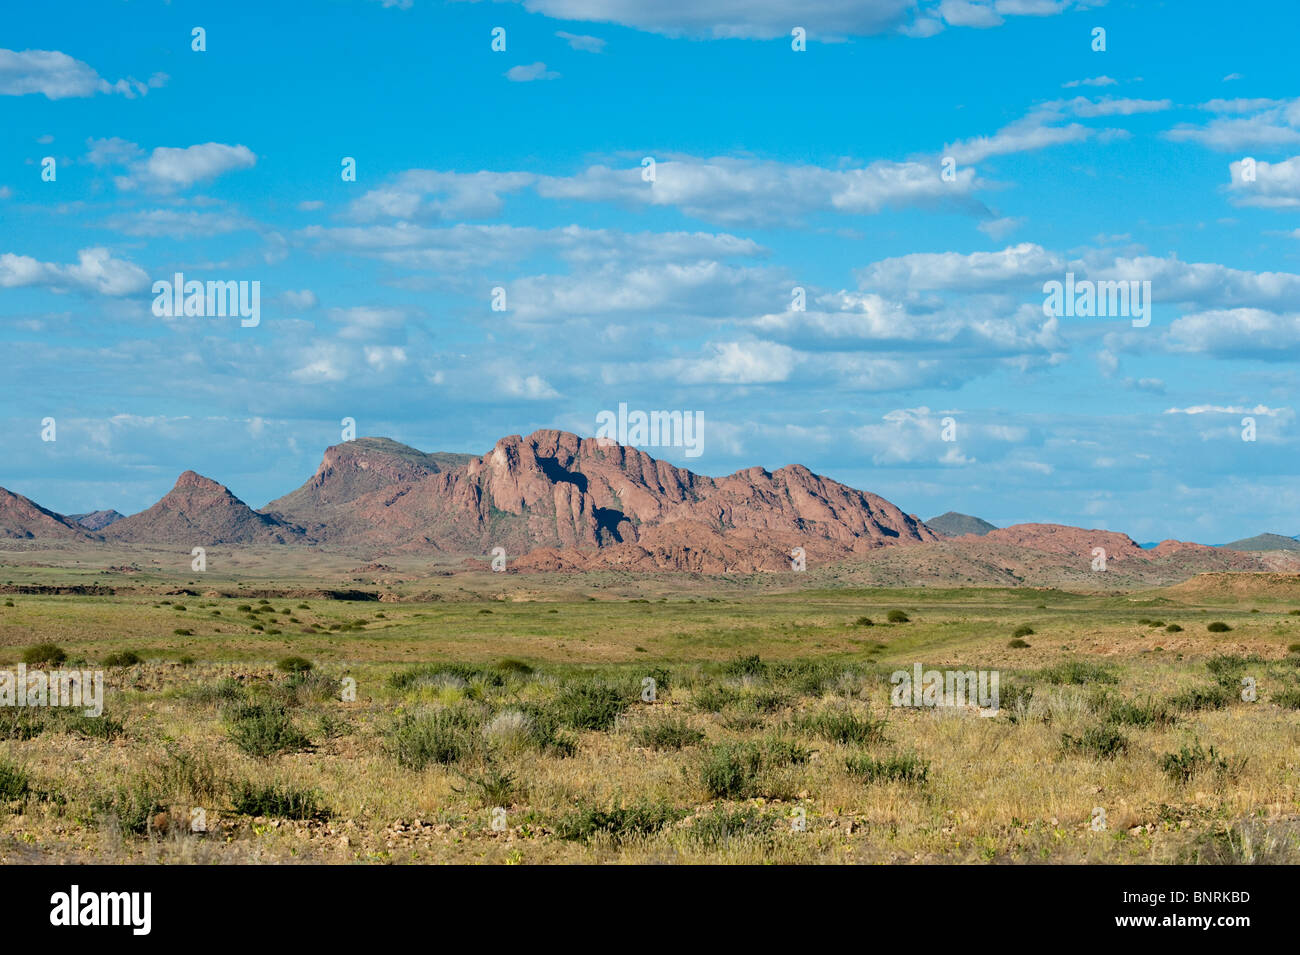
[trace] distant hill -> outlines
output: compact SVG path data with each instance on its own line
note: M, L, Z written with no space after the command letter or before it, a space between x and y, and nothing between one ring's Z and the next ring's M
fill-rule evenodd
M85 528L70 519L42 507L24 496L0 488L0 537L24 539L40 538L61 539L84 539L87 535Z
M120 519L125 516L115 510L99 510L92 512L80 514L67 515L68 520L72 521L92 531L98 531Z
M223 486L192 471L186 471L180 476L172 490L149 509L114 522L103 530L103 536L109 540L160 545L203 546L217 544L264 544L305 543L303 530L277 518L255 512Z
M1300 541L1294 538L1276 534L1266 533L1219 546L1225 549L1241 551L1300 551Z
M982 536L998 528L994 525L977 517L950 511L926 521L925 524L937 533L947 537L956 537L970 534Z

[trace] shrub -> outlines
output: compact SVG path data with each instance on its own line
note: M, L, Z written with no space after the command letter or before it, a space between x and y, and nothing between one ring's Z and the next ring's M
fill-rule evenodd
M227 791L228 783L221 773L215 761L207 755L189 753L168 747L163 758L159 761L152 772L162 793L182 802L189 801L202 805L213 805L219 797Z
M692 695L692 703L699 709L706 712L717 713L734 703L738 698L738 694L726 687L713 685L709 685L695 690Z
M723 666L724 675L735 677L749 676L754 677L761 677L766 675L768 670L767 664L762 661L758 654L739 657Z
M1139 702L1117 699L1107 700L1102 710L1102 717L1106 722L1117 725L1128 725L1141 727L1150 726L1169 726L1176 722L1176 717L1169 705L1150 699Z
M283 705L266 702L236 703L228 715L230 726L230 738L241 751L250 756L266 758L280 753L302 751L310 748L311 743L294 725Z
M1220 709L1233 701L1234 696L1228 689L1222 686L1192 687L1172 697L1168 703L1177 709L1187 711L1196 711Z
M1116 684L1120 681L1118 675L1109 667L1082 660L1070 660L1038 671L1038 676L1047 682L1058 685L1082 685L1091 683Z
M1171 753L1163 755L1160 762L1162 770L1174 781L1186 783L1193 776L1205 771L1213 771L1217 773L1228 773L1232 768L1228 761L1219 755L1212 745L1208 751L1204 750L1198 740L1190 746L1185 744L1178 753Z
M1287 650L1291 653L1300 653L1300 643L1293 643L1288 645Z
M507 709L500 712L484 725L482 734L487 743L509 750L518 750L527 745L532 737L533 729L533 721L528 715L517 709Z
M1224 622L1217 621L1209 624L1207 627L1208 632L1217 633L1229 632L1233 629Z
M845 765L849 773L865 782L883 782L924 783L928 777L929 765L914 755L893 755L878 759L866 754L857 754L847 757Z
M715 848L734 839L760 836L764 835L770 837L772 832L770 822L762 816L756 807L751 806L735 809L720 805L697 817L690 830L691 838L708 848Z
M1171 624L1165 627L1166 632L1173 633L1183 632L1183 628L1177 624Z
M895 609L888 612L887 617L888 622L893 623L907 623L911 620L904 611Z
M313 669L313 663L305 658L300 656L290 656L280 659L277 663L277 668L283 672L294 674L303 674Z
M390 752L401 766L419 771L434 763L449 765L474 751L473 722L464 711L444 709L405 715L386 732L386 741Z
M1082 735L1077 737L1067 733L1062 733L1062 746L1065 750L1102 759L1113 759L1127 751L1129 741L1119 731L1109 726L1087 728Z
M686 812L663 803L639 802L629 806L620 806L603 809L592 807L582 807L558 820L555 826L555 836L570 841L588 841L599 833L617 843L636 837L649 835L667 828L685 816Z
M215 682L201 684L193 689L189 694L196 702L209 704L218 703L222 704L236 701L243 698L245 694L245 688L239 681L231 677L225 677Z
M25 649L21 657L23 663L29 665L48 665L57 666L67 661L67 653L62 648L55 644L46 642L34 645Z
M746 798L756 793L758 779L763 763L762 751L755 745L748 743L736 744L723 744L712 747L704 756L700 769L700 779L708 798Z
M502 806L510 804L518 787L515 773L489 763L480 774L472 774L459 770L453 769L456 774L478 789L480 799L485 805Z
M0 804L6 804L26 799L31 791L29 776L18 767L6 762L0 761Z
M506 658L497 662L496 668L508 674L519 676L526 676L530 675L534 672L534 668L524 661L513 658Z
M234 812L240 815L290 819L304 821L318 820L323 821L330 817L330 812L322 806L320 794L314 790L299 789L288 785L261 784L245 781L233 790L231 801Z
M1014 638L1008 642L1008 647L1014 649L1030 648L1032 646L1024 640L1019 638Z
M437 685L445 682L450 678L465 684L477 681L489 687L501 687L505 685L505 678L502 673L495 669L486 669L472 665L453 663L443 664L422 664L391 675L388 682L393 689L405 690L424 685ZM330 629L335 629L339 625L332 625Z
M1036 632L1032 628L1026 625L1021 625L1014 630L1012 636L1014 638L1018 638L1032 635Z
M633 738L637 745L654 750L679 750L687 746L697 745L704 740L705 734L701 731L690 727L684 718L657 720L633 731Z
M122 722L113 719L104 714L97 717L88 716L80 711L63 717L60 728L67 732L91 739L112 740L124 735L124 726Z
M1290 687L1283 690L1275 692L1271 695L1271 701L1280 706L1291 709L1300 709L1300 688Z
M134 651L126 650L104 656L103 665L107 667L127 667L137 665L143 662L142 658Z
M854 621L854 625L860 627L870 627L875 625L871 617L861 616Z
M603 731L611 727L628 704L622 693L616 688L600 682L588 681L566 685L561 689L552 706L553 711L561 723L572 728Z
M833 707L798 717L794 725L800 731L838 743L863 745L882 741L886 721L861 718L845 707Z
M806 764L811 756L811 751L799 742L782 736L772 736L763 742L762 749L764 765L775 767Z

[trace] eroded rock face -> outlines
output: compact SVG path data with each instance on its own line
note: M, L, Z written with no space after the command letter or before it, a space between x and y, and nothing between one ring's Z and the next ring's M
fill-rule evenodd
M819 540L841 556L861 547L937 539L924 524L882 498L841 485L796 465L771 472L755 467L718 479L700 476L634 449L555 430L541 430L527 436L505 436L486 454L452 470L392 481L386 487L348 499L346 508L325 504L284 513L327 542L374 551L434 550L482 554L499 545L514 557L542 548L564 556L536 558L540 562L668 568L734 565L751 569L789 567L789 548ZM308 489L321 501L338 500L331 485L340 481L338 465L322 466L313 481L283 502Z

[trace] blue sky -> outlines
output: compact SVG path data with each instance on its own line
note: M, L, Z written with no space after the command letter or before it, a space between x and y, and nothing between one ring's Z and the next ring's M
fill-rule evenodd
M1209 2L768 0L319 3L310 17L269 16L270 5L133 2L23 5L8 13L0 42L0 338L9 354L0 395L0 484L59 511L144 509L192 467L258 507L306 480L349 416L360 434L386 435L423 449L485 453L499 436L553 426L592 436L602 409L694 410L706 420L701 457L672 446L647 451L707 475L798 462L927 517L954 508L999 523L1050 521L1217 543L1262 531L1299 534L1295 400L1300 339L1300 92L1283 42L1300 24L1293 3L1254 2L1248 16ZM152 284L179 271L188 279L260 282L262 319L154 316ZM1151 282L1152 322L1045 315L1043 282L1086 279ZM356 158L357 181L341 180L342 157ZM506 289L507 310L491 311L492 288ZM807 30L807 50L791 50L792 28ZM57 440L41 441L43 418L57 420ZM192 28L205 28L206 51L191 50ZM806 311L791 309L793 287L806 289ZM505 28L506 51L491 50L493 28ZM1254 418L1256 441L1242 441L1243 417ZM44 157L56 160L55 181L41 180ZM654 183L641 178L645 156L656 159ZM1092 50L1095 27L1106 29L1106 51Z

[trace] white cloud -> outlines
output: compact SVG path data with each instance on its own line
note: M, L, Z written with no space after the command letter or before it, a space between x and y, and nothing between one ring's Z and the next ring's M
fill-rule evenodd
M316 307L318 303L318 298L312 290L308 289L302 290L289 290L284 293L285 302L290 307L296 309L311 309Z
M504 194L516 192L534 183L537 177L530 173L516 172L500 173L485 171L470 173L442 172L434 170L413 169L402 173L390 182L368 191L350 204L348 217L357 221L372 221L384 217L421 220L450 220L494 216L502 210Z
M18 51L0 48L0 95L20 96L35 93L41 94L52 100L92 96L97 93L119 94L131 98L146 95L149 89L164 86L168 79L167 74L155 73L148 81L142 82L132 78L120 79L111 83L100 77L96 71L86 63L58 51L34 50Z
M109 227L125 234L144 237L165 237L183 239L204 237L257 228L256 223L238 214L227 212L206 212L194 210L168 209L137 210L112 217L104 223Z
M1216 99L1202 105L1205 110L1221 115L1203 125L1179 124L1165 134L1170 140L1195 142L1214 150L1231 151L1254 147L1284 147L1300 142L1300 100L1236 99L1232 100ZM1238 114L1251 114L1240 118Z
M528 82L540 80L552 80L560 77L559 72L548 70L545 63L539 61L528 65L517 65L508 70L504 75L512 82Z
M74 290L112 296L129 295L148 287L150 279L144 270L128 261L114 258L106 248L94 247L80 250L77 264L65 265L44 263L30 257L6 253L0 256L0 288L42 286L57 290Z
M602 53L606 44L606 40L593 36L573 34L565 31L558 31L554 34L567 42L572 49L585 52L596 53Z
M1236 205L1270 208L1300 208L1300 156L1295 156L1276 164L1257 159L1254 164L1254 181L1248 181L1244 178L1246 166L1241 159L1230 164L1231 183L1228 188Z
M172 147L157 147L147 158L130 163L127 176L116 177L115 182L120 189L129 190L140 188L153 192L170 192L187 188L199 182L210 180L226 172L254 167L256 155L245 146L210 142L182 148Z
M1076 88L1080 86L1099 87L1117 85L1117 80L1105 75L1080 80L1070 81L1061 85L1065 88Z
M668 363L675 368L678 380L684 383L758 384L782 382L789 378L798 361L797 352L788 346L761 341L715 343L711 347L714 354L705 358L681 360Z
M844 214L875 214L887 207L916 206L954 206L974 212L984 208L969 196L977 184L973 169L958 169L956 181L944 182L936 163L877 161L863 167L838 170L760 160L720 157L704 160L687 157L656 162L654 183L642 180L642 167L617 169L597 164L572 177L541 177L536 188L542 197L565 200L612 201L654 206L674 206L695 217L727 224L795 224L803 222L811 212L832 211Z
M1061 256L1033 243L1021 243L995 252L955 253L917 253L881 260L857 272L859 283L864 289L883 289L896 291L947 290L979 291L1017 286L1031 287L1036 280L1065 272L1066 262Z
M620 24L667 36L761 39L788 38L793 24L807 27L810 37L864 36L893 32L922 37L934 35L946 26L995 27L1006 16L1050 16L1087 3L1073 3L1069 0L944 0L919 4L914 0L820 0L816 5L796 0L625 0L519 0L529 11L561 20Z

